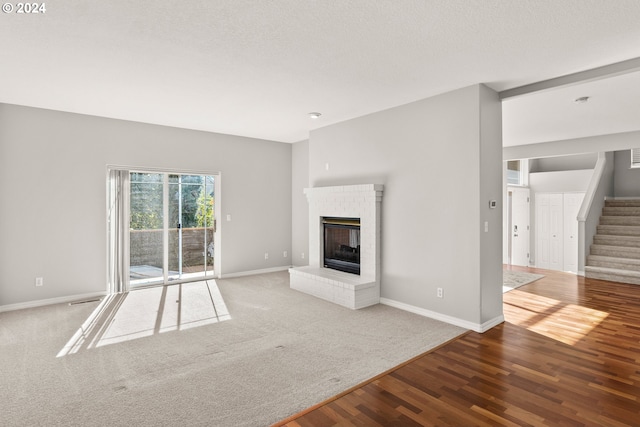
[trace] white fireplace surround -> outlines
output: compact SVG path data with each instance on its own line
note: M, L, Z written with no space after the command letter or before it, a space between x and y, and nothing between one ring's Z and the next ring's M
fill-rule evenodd
M290 287L349 308L356 309L378 304L380 299L380 213L383 185L377 184L307 188L303 189L309 201L309 266L290 268ZM340 218L360 218L360 275L343 272L324 267L322 219L327 217Z

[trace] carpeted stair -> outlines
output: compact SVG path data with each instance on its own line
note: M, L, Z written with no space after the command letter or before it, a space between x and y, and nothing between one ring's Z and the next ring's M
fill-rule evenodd
M590 278L633 284L640 284L640 199L620 199L618 200L606 200L597 230L585 268L585 277Z

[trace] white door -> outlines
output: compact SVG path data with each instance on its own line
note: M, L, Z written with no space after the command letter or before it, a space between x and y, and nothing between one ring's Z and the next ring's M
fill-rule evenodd
M536 242L536 254L535 259L536 267L546 269L550 269L550 199L549 194L545 194L537 193L535 196L535 220L536 226L535 230Z
M563 270L575 273L578 271L578 225L577 216L583 201L584 193L564 193L564 232L563 257L564 261Z
M530 208L529 197L530 193L528 188L511 188L511 228L510 232L511 238L511 254L510 259L512 265L529 266L529 228Z
M551 234L550 241L549 268L553 270L562 270L564 266L563 261L563 257L564 253L563 246L564 241L563 236L564 219L563 210L564 205L562 193L555 193L550 194L549 205L550 210L549 215L550 226L549 230Z

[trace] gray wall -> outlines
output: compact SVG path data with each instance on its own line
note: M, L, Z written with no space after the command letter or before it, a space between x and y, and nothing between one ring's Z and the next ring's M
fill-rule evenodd
M470 87L312 131L309 143L309 173L311 186L325 186L373 183L385 185L382 201L382 297L478 324L502 316L502 206L489 210L489 200L501 201L502 190L501 127L501 106L496 93L481 85ZM436 298L437 287L444 288L444 299ZM484 233L484 221L489 222L489 233Z
M585 154L571 155L545 158L535 159L531 159L529 165L529 173L561 171L592 169L594 169L597 159L597 153L587 153Z
M565 140L506 147L503 148L503 160L531 159L535 158L571 155L586 153L593 153L614 151L635 148L640 140L640 131L627 132L605 135L592 136L588 137Z
M533 198L533 193L540 192L586 192L593 174L593 169L586 170L573 170L550 172L531 173L529 176L529 185Z
M630 169L631 159L631 154L629 149L624 151L616 151L614 157L615 168L614 177L614 191L615 197L640 197L640 168L636 168ZM640 141L636 144L640 147Z
M309 187L309 140L293 144L292 149L292 262L293 266L301 266L308 265L309 230L308 217L308 201L302 190Z
M283 251L291 252L291 145L268 141L93 117L39 109L0 104L0 237L0 305L106 291L106 164L214 172L220 172L222 177L221 201L222 219L231 213L232 222L220 221L223 274L271 268L290 265L292 259L283 257ZM33 279L38 276L44 277L44 287L35 287ZM264 260L264 252L271 252L270 260Z

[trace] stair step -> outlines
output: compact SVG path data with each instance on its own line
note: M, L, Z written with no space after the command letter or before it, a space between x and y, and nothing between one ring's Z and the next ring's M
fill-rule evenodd
M633 207L640 207L640 198L632 198L628 199L606 199L605 202L605 206L608 207L622 207L626 206Z
M640 216L640 206L636 207L637 206L626 206L622 207L604 207L602 214L605 216Z
M620 235L611 235L595 234L593 242L594 244L610 246L636 247L640 248L640 236L630 235L632 236Z
M587 266L598 267L611 268L620 270L635 271L640 271L640 259L621 258L598 255L589 255L587 258Z
M600 221L600 225L621 225L636 226L640 226L640 216L601 216Z
M604 280L623 283L636 284L640 284L640 271L632 271L622 270L611 268L599 267L585 266L585 277L593 279Z
M590 255L599 255L619 258L623 258L640 259L640 248L628 247L616 246L612 246L593 244L591 247Z
M640 236L640 226L634 226L612 225L597 225L597 235L606 235L629 236Z
M605 201L605 207L640 207L640 199L608 199L606 200Z

